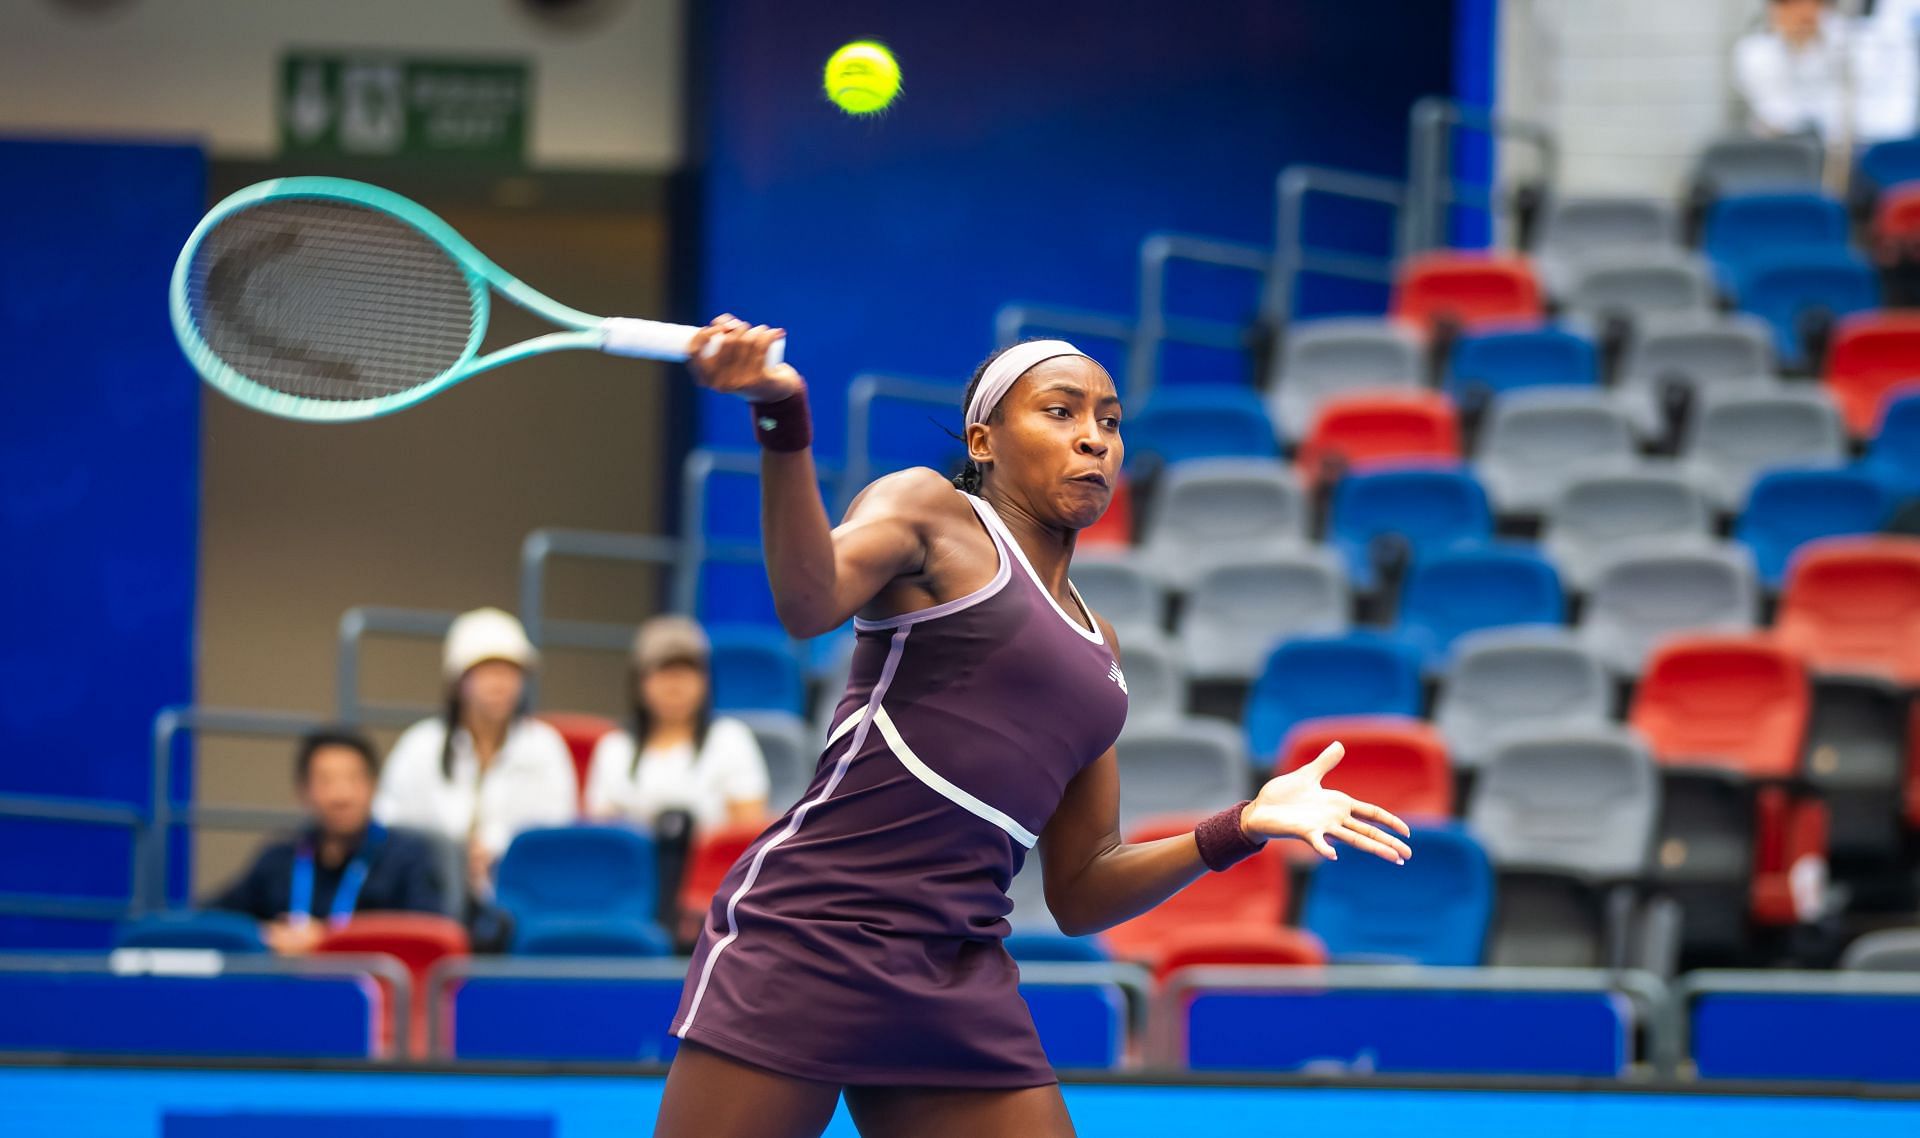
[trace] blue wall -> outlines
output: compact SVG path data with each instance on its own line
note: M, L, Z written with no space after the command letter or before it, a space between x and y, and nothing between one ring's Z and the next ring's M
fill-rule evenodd
M842 452L844 386L863 370L961 381L992 346L991 318L1001 304L1015 299L1132 314L1136 309L1136 248L1154 230L1188 231L1268 245L1273 241L1274 177L1285 164L1308 162L1403 176L1408 108L1418 96L1454 92L1454 3L1395 0L1194 0L1181 4L1079 0L977 0L973 4L915 5L863 0L716 0L706 8L693 151L704 156L698 307L707 314L724 310L791 329L793 358L813 384L817 440L823 455ZM864 36L889 42L903 64L904 95L882 118L845 118L820 95L820 67L837 44ZM1180 279L1181 312L1244 317L1255 299L1247 280ZM1386 218L1355 213L1312 219L1320 243L1384 249ZM724 446L750 443L744 410L702 393L700 438ZM1379 291L1321 285L1308 310L1364 309L1384 301ZM1169 360L1172 381L1233 371L1238 360Z
M166 284L176 252L205 207L204 161L197 148L0 141L0 344L5 344L5 413L0 415L0 726L0 792L147 803L151 720L161 705L191 701L198 500L199 385L173 341L166 314ZM127 834L106 828L0 819L0 892L60 893L124 899L129 888ZM0 917L0 946L100 944L108 933L104 924Z

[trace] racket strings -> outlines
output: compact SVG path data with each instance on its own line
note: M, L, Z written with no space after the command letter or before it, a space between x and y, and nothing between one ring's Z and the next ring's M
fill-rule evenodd
M319 400L355 401L376 399L427 384L465 360L480 314L467 275L441 247L412 226L376 209L331 200L295 199L266 202L223 218L203 239L188 270L188 309L207 347L229 367L251 381L284 394Z

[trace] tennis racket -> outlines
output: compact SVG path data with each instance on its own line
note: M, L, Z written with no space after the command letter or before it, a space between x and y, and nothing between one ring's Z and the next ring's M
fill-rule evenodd
M238 191L218 204L195 228L175 263L168 302L175 334L192 366L214 387L242 404L276 416L309 421L345 421L383 416L414 405L474 375L542 353L586 349L659 360L685 361L696 327L638 319L598 317L558 303L504 271L432 212L398 194L361 182L323 176L273 179ZM493 291L564 329L480 355ZM783 340L770 351L769 365L782 361Z

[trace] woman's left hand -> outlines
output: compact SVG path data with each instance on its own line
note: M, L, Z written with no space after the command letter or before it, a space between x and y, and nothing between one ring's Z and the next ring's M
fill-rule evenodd
M1403 839L1411 834L1406 823L1383 808L1322 786L1322 779L1343 759L1344 747L1335 741L1310 763L1266 783L1255 800L1242 811L1241 829L1252 838L1300 837L1330 861L1339 857L1329 841L1333 838L1400 865L1413 854Z

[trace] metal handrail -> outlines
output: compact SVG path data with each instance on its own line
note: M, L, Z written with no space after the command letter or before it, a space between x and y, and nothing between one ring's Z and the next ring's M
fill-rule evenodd
M1149 235L1141 244L1139 268L1140 316L1129 353L1127 398L1138 401L1149 395L1157 380L1159 347L1164 341L1237 351L1247 346L1247 324L1227 321L1172 316L1166 312L1167 271L1177 261L1210 265L1259 274L1264 297L1275 260L1273 251L1235 242L1188 234L1160 233Z
M996 346L1004 348L1019 342L1029 330L1046 330L1117 343L1130 350L1135 338L1135 322L1124 317L1091 310L1030 304L1010 303L1001 307L995 314Z
M683 557L682 542L664 536L541 527L529 533L522 542L520 564L520 618L532 643L543 650L559 647L618 652L626 652L633 634L633 625L620 622L550 619L544 614L548 561L559 556L661 566L673 574ZM526 678L526 697L531 704L537 697L538 674L530 672Z
M126 899L0 892L0 914L53 919L115 921L138 915L144 910L142 855L147 848L148 817L138 808L124 804L87 801L56 796L0 795L0 817L124 827L131 831L129 862L129 891Z
M336 668L336 704L340 722L402 728L424 717L438 712L432 706L364 703L359 693L360 655L362 641L370 634L401 636L439 641L443 638L458 614L444 611L378 606L354 606L343 613L339 623Z
M761 458L757 452L717 450L702 448L689 452L683 466L681 523L686 535L671 592L671 611L691 615L697 611L699 571L707 561L758 563L764 561L760 543L740 541L714 542L705 537L702 525L706 510L709 479L716 474L739 474L759 478ZM823 496L830 502L837 496L832 490L840 476L840 466L815 459L817 475L829 492Z
M1396 220L1403 220L1408 194L1407 188L1398 182L1345 170L1307 165L1296 165L1285 168L1276 179L1276 247L1273 270L1263 302L1263 314L1278 326L1291 320L1299 275L1307 273L1386 283L1394 279L1394 261L1404 249L1404 244L1387 258L1307 247L1304 221L1307 195L1317 194L1381 204L1400 212Z
M874 403L882 398L925 404L957 417L959 400L964 390L962 386L931 381L864 373L853 380L848 391L847 460L834 505L834 513L843 513L853 498L874 477L871 451Z
M1453 130L1460 128L1475 130L1495 138L1531 145L1538 151L1543 179L1550 185L1557 179L1560 158L1558 142L1546 125L1437 96L1418 99L1410 111L1408 210L1402 219L1402 253L1414 253L1444 246L1447 242L1447 209L1459 203L1489 206L1493 203L1493 187L1467 186L1454 178L1451 171Z

